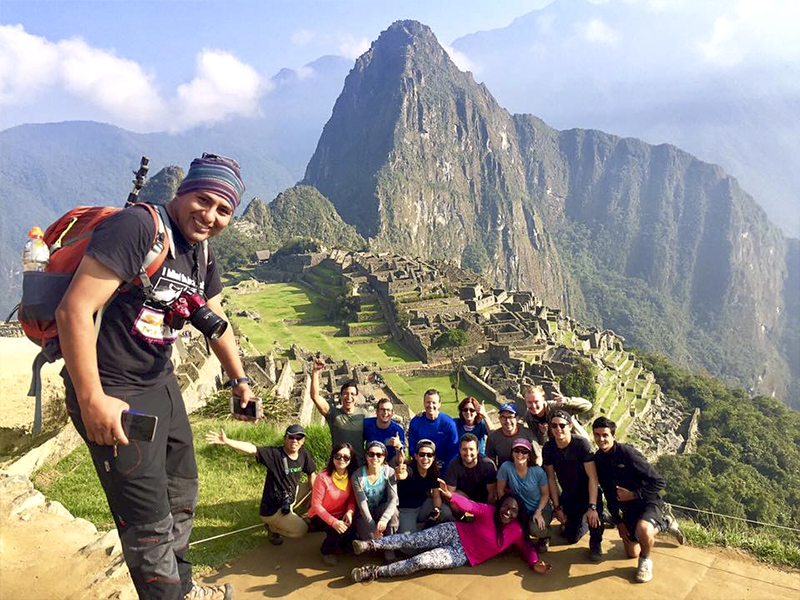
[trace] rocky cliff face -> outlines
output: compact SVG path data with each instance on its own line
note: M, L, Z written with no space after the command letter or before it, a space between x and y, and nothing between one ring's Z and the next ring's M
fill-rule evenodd
M307 169L304 182L318 188L362 235L372 238L372 246L463 263L483 255L486 277L510 288L531 289L546 300L600 326L613 328L634 344L666 352L684 364L698 366L762 393L775 393L782 398L799 377L795 346L798 338L797 258L787 258L790 245L738 183L716 166L705 163L670 145L657 146L592 130L557 131L531 115L512 115L500 107L485 87L457 69L426 26L404 20L384 31L352 69Z
M559 257L529 195L512 117L498 105L486 88L475 83L470 74L460 73L427 27L415 22L398 22L388 29L356 63L348 78L306 171L304 182L315 186L328 197L345 220L355 225L361 235L372 238L374 249L392 249L431 258L445 258L461 263L465 250L487 258L487 276L512 288L534 289L551 303L564 306L567 302Z

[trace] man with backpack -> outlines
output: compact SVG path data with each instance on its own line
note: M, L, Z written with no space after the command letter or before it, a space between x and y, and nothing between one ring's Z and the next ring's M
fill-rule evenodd
M120 211L99 224L56 312L60 347L66 363L67 408L75 426L87 444L119 533L125 559L140 598L178 599L183 598L229 599L234 595L231 586L193 586L190 563L185 560L197 497L197 472L190 426L170 357L172 344L178 334L180 306L194 306L198 300L224 320L220 299L222 286L214 255L204 242L227 227L245 191L238 164L232 159L206 154L194 161L162 218L169 251L160 268L148 278L144 266L159 236L157 224L147 207L133 206ZM240 360L231 329L208 341L230 379L227 384L243 407L254 398ZM157 416L154 438L149 442L129 441L121 422L124 410ZM93 316L99 312L103 316L96 333Z

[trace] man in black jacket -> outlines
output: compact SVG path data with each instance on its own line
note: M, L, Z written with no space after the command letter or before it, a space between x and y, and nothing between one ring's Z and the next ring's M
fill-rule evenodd
M593 435L599 451L594 456L599 481L607 502L609 511L622 539L629 558L639 558L635 581L642 583L652 580L652 561L649 557L656 534L662 531L672 533L682 545L685 537L659 493L665 486L664 479L632 445L616 442L616 423L605 417L600 417L593 422Z

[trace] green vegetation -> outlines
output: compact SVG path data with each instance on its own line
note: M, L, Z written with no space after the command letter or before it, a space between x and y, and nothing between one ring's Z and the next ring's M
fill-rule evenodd
M596 369L588 360L581 359L576 367L569 373L559 379L562 393L567 396L578 396L594 402L597 394Z
M391 388L411 409L415 413L423 410L423 394L429 389L436 389L440 391L442 403L441 411L453 416L458 416L457 406L458 402L455 398L452 387L455 383L455 375L429 376L413 376L394 373L382 373L382 377ZM460 381L459 392L464 396L473 396L480 400L490 401L480 391L465 380Z
M656 465L668 483L666 498L669 502L748 519L795 528L800 517L800 414L773 399L761 396L749 399L742 390L728 388L711 377L691 374L672 365L661 355L641 353L646 367L653 371L665 394L679 400L688 408L701 408L700 437L696 453L688 455L662 456ZM800 567L800 535L771 528L742 530L741 522L725 520L711 521L707 516L691 514L696 521L721 533L709 534L709 540L724 535L730 540L751 538L753 531L783 548L775 561Z
M319 240L309 237L296 237L291 239L278 249L275 253L276 256L289 255L295 255L313 252L319 252L322 246Z
M249 264L253 261L253 257L256 251L263 249L257 240L240 232L234 225L226 228L218 235L210 239L209 243L215 254L218 266L222 273L226 273Z
M207 445L204 440L206 432L224 428L229 437L252 442L257 445L280 445L283 432L264 424L252 425L228 419L191 418L199 476L199 497L192 536L192 542L260 523L259 506L265 474L264 468L256 463L255 459L228 448ZM79 448L53 466L45 467L36 473L33 479L37 488L49 498L61 502L77 517L87 519L102 530L112 529L114 525L88 451L82 444ZM262 527L191 547L188 557L198 571L217 567L264 541L265 537ZM327 463L330 435L327 426L306 427L307 435L306 445L320 468Z
M295 343L309 350L317 350L338 360L346 359L352 362L377 363L383 366L416 361L415 357L391 340L362 343L347 343L368 338L348 338L344 328L325 323L326 309L321 305L322 297L307 287L297 284L263 284L253 293L228 293L229 302L228 309L234 315L231 319L233 323L260 352L267 353L277 345L283 348L288 348ZM258 322L235 316L235 312L242 309L259 311L263 318ZM319 322L309 323L303 320Z
M436 351L444 351L447 355L451 362L455 377L455 383L453 387L456 403L458 403L458 395L460 388L461 378L461 367L465 358L465 354L469 345L469 337L463 330L457 329L453 329L443 333L431 344L431 350Z

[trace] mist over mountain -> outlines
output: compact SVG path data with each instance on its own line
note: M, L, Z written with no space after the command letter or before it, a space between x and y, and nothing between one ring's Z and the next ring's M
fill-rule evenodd
M793 242L789 242L731 175L671 145L654 145L593 130L556 130L532 115L512 115L499 106L486 87L457 69L427 26L404 20L384 31L352 69L307 169L303 183L317 187L333 204L339 213L377 248L466 262L481 254L484 274L501 285L535 291L542 298L597 326L612 328L637 346L665 351L681 363L703 367L731 381L784 398L798 377L790 348L797 339Z
M797 6L785 1L750 7L753 14L745 14L743 3L719 2L665 4L620 2L594 3L583 0L560 0L520 17L507 27L467 35L451 43L478 80L486 83L501 105L513 112L532 113L558 128L580 127L599 129L656 143L670 142L706 161L723 165L756 199L775 222L793 237L800 236L800 128L800 54L790 25L799 17Z

